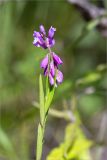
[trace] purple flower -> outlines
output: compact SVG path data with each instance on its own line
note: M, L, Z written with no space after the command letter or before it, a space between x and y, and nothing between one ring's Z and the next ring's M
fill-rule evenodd
M49 81L51 85L54 85L54 79L50 73L49 74Z
M41 61L41 66L40 64L41 68L45 69L44 70L44 75L49 77L49 81L51 85L54 85L55 75L56 77L56 83L58 84L62 83L63 79L63 75L61 71L58 69L58 65L62 64L63 63L59 56L57 55L53 52L52 51L51 59L52 59L50 63L49 64L48 55L46 55L44 59Z
M54 61L55 64L58 65L63 63L59 56L57 55L53 52L52 53L52 54Z
M56 77L57 83L60 83L58 84L62 83L63 79L63 75L61 71L59 70L57 70L57 75Z
M34 36L34 39L33 44L37 47L43 47L45 50L47 47L47 46L43 38L42 33L34 31L33 38Z
M41 62L41 66L40 64L41 68L46 69L46 68L48 65L48 55L46 55L46 56Z
M43 25L40 25L40 32L44 35L46 35L45 29Z
M63 63L60 57L53 52L52 53L52 58L55 66L56 65L57 66ZM43 60L42 60L41 64L41 68L44 68L45 69L48 64L48 56L47 54Z
M50 63L50 72L53 77L55 76L55 69L54 62L52 60Z
M48 36L46 36L46 32L44 26L42 25L40 25L40 32L34 31L33 38L34 36L34 41L33 42L34 46L39 47L41 47L45 49L49 47L53 47L55 45L54 34L56 30L55 28L51 26L48 32Z
M54 28L51 26L48 32L48 37L53 38L54 34L56 30L56 28Z

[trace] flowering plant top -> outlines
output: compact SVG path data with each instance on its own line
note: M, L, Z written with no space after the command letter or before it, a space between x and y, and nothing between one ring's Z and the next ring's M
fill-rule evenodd
M51 26L48 32L48 36L47 37L45 29L43 25L40 25L40 30L39 32L36 31L35 30L33 34L34 40L33 42L34 46L39 47L43 47L41 48L47 49L48 47L49 52L41 62L41 68L45 69L44 70L44 76L48 76L50 84L53 85L58 86L56 85L62 83L63 79L63 75L61 71L57 67L63 63L61 59L58 55L51 51L51 49L55 44L54 33L55 35L56 28L55 28Z

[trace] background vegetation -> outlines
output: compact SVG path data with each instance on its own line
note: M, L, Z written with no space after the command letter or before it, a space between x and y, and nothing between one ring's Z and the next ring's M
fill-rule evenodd
M47 30L51 26L56 27L57 31L55 35L56 43L54 51L61 56L64 62L62 69L64 76L64 82L58 88L55 95L52 108L72 114L69 119L55 114L50 114L46 131L44 146L43 160L46 159L46 155L55 147L58 147L60 143L64 143L65 131L66 125L72 121L78 116L81 121L81 128L78 133L82 134L93 142L90 157L93 160L103 160L107 159L107 132L106 91L107 87L106 60L106 40L95 27L91 27L86 34L82 36L85 27L88 27L89 23L85 21L76 8L67 1L63 0L33 1L5 1L1 0L0 3L0 114L0 160L35 160L35 145L37 133L37 125L39 121L39 113L36 107L38 103L38 80L40 72L40 61L47 51L45 51L39 48L35 48L32 44L33 38L33 30L39 30L39 25L43 24ZM75 106L78 113L76 117L72 112ZM97 6L98 1L91 1ZM80 146L84 144L85 140L79 144ZM71 133L72 129L66 132L67 133ZM87 160L89 159L78 159L81 160ZM71 159L74 160L75 156Z

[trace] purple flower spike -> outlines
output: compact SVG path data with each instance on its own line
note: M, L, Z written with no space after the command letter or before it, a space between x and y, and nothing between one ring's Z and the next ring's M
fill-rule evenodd
M55 64L58 65L63 63L59 56L57 55L53 52L54 53L52 53Z
M63 79L63 75L61 71L57 70L57 74L56 79L59 84L62 83Z
M46 34L45 29L43 25L40 25L40 31L45 37Z
M42 61L40 66L42 66L40 67L46 69L46 68L48 64L48 55L46 55L46 56Z
M53 38L54 34L54 33L56 30L57 29L51 26L49 30L48 35L49 38Z
M37 47L43 47L45 50L47 47L40 33L35 31L34 30L34 35L33 33L34 39L33 44Z
M45 49L47 49L48 47L49 52L41 62L40 67L43 68L44 72L44 76L48 76L50 85L53 86L58 86L56 85L62 83L63 79L63 75L61 71L58 68L58 66L62 64L63 62L59 56L53 52L51 50L51 46L52 48L55 44L54 35L56 30L57 29L51 26L48 32L48 36L46 36L46 32L44 26L42 25L40 25L40 32L34 31L33 35L34 39L33 44L35 44L33 45L37 47L41 47Z

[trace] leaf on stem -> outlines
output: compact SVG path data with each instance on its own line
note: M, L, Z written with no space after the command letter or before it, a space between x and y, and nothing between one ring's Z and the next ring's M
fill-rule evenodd
M40 96L40 117L41 123L43 126L45 116L45 112L44 99L44 93L43 86L42 77L41 74L39 78L39 82Z
M50 84L48 82L48 90L49 90L46 96L45 107L45 113L47 114L48 111L53 98L55 90L55 86L50 87Z

